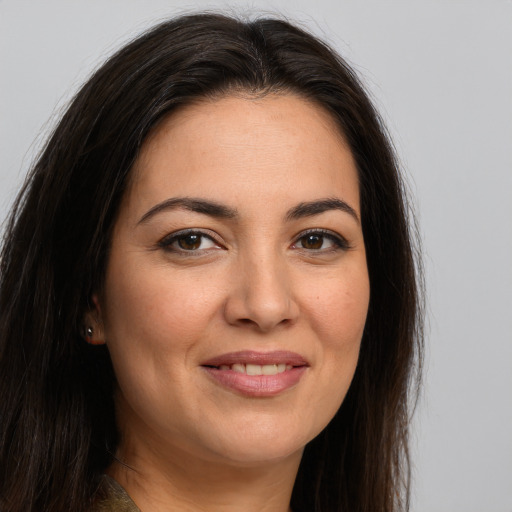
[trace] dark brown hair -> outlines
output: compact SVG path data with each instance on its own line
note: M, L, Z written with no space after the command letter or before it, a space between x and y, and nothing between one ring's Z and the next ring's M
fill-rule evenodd
M403 186L394 154L381 120L350 67L327 46L303 30L275 18L244 22L216 14L197 14L170 20L143 34L110 58L78 92L33 168L15 204L6 229L1 257L0 319L0 511L7 512L86 510L101 474L112 461L118 439L114 413L113 392L115 380L107 348L88 346L81 338L80 325L93 293L102 286L114 221L136 157L150 131L175 109L201 98L230 94L295 93L316 103L332 115L353 153L359 173L362 221L371 289L370 305L354 380L338 413L323 432L306 447L292 497L294 511L339 512L388 512L408 509L409 486L408 435L411 401L417 389L422 347L419 267L415 263Z

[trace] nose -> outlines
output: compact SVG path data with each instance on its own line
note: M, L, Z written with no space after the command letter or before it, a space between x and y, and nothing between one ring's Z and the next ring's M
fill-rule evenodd
M287 326L295 323L299 315L299 307L293 293L293 284L285 265L279 262L277 258L268 257L257 259L245 260L238 267L232 279L232 287L225 304L224 315L229 324L241 327L249 327L261 332L269 332L279 326Z

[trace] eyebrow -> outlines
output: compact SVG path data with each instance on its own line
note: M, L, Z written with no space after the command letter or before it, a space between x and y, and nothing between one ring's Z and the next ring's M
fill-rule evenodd
M287 220L295 220L306 217L314 216L330 210L339 210L349 214L360 224L360 220L355 210L346 202L338 198L326 198L309 202L303 202L294 207L287 212L286 217Z
M143 224L160 212L177 209L183 209L217 218L226 219L235 219L238 215L238 211L234 208L209 200L185 197L179 197L177 198L170 198L161 202L154 206L144 214L138 222L138 224ZM327 198L308 202L302 202L286 212L285 219L288 221L314 216L332 210L338 210L349 214L359 223L360 221L356 211L346 202L338 198Z
M171 198L157 204L144 214L138 222L138 224L144 223L157 214L164 211L176 209L185 209L190 211L207 215L218 218L228 219L232 219L238 216L237 210L215 202L208 200L184 197L180 197L178 198Z

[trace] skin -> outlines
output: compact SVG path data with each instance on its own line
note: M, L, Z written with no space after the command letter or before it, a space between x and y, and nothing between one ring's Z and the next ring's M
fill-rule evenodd
M138 160L116 224L104 287L94 298L97 308L88 315L99 343L107 342L118 381L117 416L122 437L117 457L130 467L115 463L108 472L124 486L142 511L287 511L293 484L304 446L326 426L343 401L355 371L369 300L369 285L360 215L357 171L351 154L332 118L318 106L294 95L270 95L260 98L230 96L185 107L167 118L146 142ZM264 351L287 350L300 354L309 364L298 383L273 397L248 397L218 383L205 372L202 363L215 356L242 350ZM167 208L148 216L147 212L167 199L189 197L216 202L237 212L236 218L222 218L181 208ZM343 200L356 215L336 208L290 220L285 215L299 204L328 198ZM168 236L186 228L205 233L193 247L188 239ZM318 233L310 240L303 232L312 229Z

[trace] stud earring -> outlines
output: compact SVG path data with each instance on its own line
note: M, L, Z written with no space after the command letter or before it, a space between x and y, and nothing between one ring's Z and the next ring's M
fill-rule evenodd
M101 333L101 329L100 327L99 332L95 333L94 328L90 325L83 325L81 330L81 334L83 338L88 344L93 345L102 345L106 343ZM94 339L93 337L94 336L98 339Z
M93 326L85 326L84 329L84 336L85 340L88 344L95 345L99 345L104 343L102 341L94 340L93 337L94 331L92 327Z

